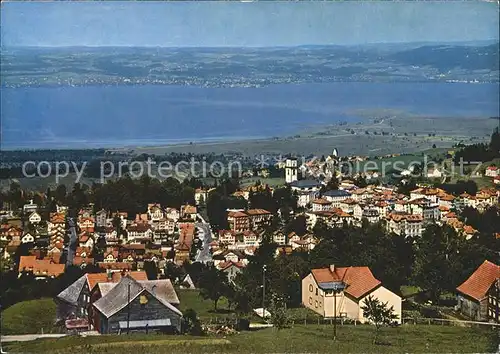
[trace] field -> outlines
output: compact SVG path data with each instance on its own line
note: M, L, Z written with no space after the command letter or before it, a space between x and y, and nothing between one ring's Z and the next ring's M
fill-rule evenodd
M56 305L52 298L42 298L42 299L19 302L1 312L1 331L2 335L48 333L59 333L59 329L53 325L56 315Z
M223 337L213 336L198 337L186 336L143 335L119 336L115 335L80 337L72 336L56 339L46 339L29 342L4 344L4 348L9 352L52 353L66 353L70 351L77 351L97 353L118 353L123 354L140 352L149 353L205 353L210 352L235 353L268 352L383 352L391 353L412 352L492 352L499 344L498 333L485 329L448 326L422 325L404 325L398 328L383 328L379 340L382 344L373 344L374 327L365 325L338 325L338 342L332 342L333 327L328 324L318 325L314 324L304 325L300 324L305 317L309 320L316 316L312 311L302 308L289 310L290 319L294 319L295 326L279 331L271 328L255 331L247 331ZM51 299L41 299L18 303L2 312L2 334L41 333L42 327L44 333L57 332L52 323L55 316L55 305ZM228 310L228 304L224 298L219 301L217 313L213 309L213 302L200 298L198 290L188 290L178 289L178 295L181 301L181 311L192 307L206 324L212 319L234 317L234 313ZM415 289L407 288L407 293L413 293Z
M98 353L118 353L122 354L142 352L149 353L231 353L321 352L364 353L370 352L401 353L407 352L418 353L458 352L462 353L493 352L498 347L498 336L493 332L474 328L416 325L407 325L397 328L382 328L378 344L373 344L374 326L338 326L337 341L332 340L333 327L328 325L319 326L315 325L297 326L279 331L272 328L262 330L245 332L224 337L202 337L147 335L113 336L70 337L40 340L30 342L9 344L6 348L8 352L53 353L65 353L75 351Z
M228 317L232 316L232 311L229 311L227 301L225 298L221 298L218 302L217 307L218 309L216 313L214 310L214 305L213 301L203 299L199 294L199 290L176 289L178 296L180 300L180 304L179 308L182 312L188 309L193 309L202 320L207 320L211 318L220 317Z
M341 156L352 155L362 155L377 156L393 153L414 153L429 149L435 144L439 148L449 148L460 142L467 144L489 141L491 134L497 123L492 119L480 117L426 117L388 110L370 110L354 113L365 118L361 122L312 127L292 137L278 137L271 139L266 139L183 144L163 146L138 147L133 150L135 154L147 153L159 155L172 152L195 153L205 153L209 152L218 153L237 152L249 156L264 154L311 154L317 156L331 154L335 147Z

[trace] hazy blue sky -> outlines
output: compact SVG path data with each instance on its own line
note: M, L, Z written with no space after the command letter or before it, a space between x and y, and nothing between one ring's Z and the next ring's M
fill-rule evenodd
M319 44L355 44L384 42L447 41L460 41L498 39L499 18L497 5L493 3L475 2L311 2L256 2L250 3L218 2L67 2L2 2L1 25L2 46L22 45L37 46L74 46L78 45L99 46L263 46Z

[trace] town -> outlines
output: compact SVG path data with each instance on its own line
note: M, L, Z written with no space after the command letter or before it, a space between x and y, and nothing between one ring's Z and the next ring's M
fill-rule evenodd
M413 169L401 171L397 184L386 184L377 170L353 174L341 173L340 161L360 157L341 157L335 148L330 155L302 165L296 157L289 156L272 167L282 176L273 186L265 182L266 168L256 168L253 183L242 185L239 178L221 178L210 186L195 178L179 181L173 178L160 181L145 176L137 179L123 177L101 185L83 186L77 183L68 191L64 185L44 192L24 191L14 181L2 196L0 239L2 263L2 335L52 333L62 336L73 334L90 336L141 333L230 335L235 332L271 326L279 330L301 323L326 324L342 327L359 324L398 326L438 323L465 326L470 323L481 324L489 330L500 324L500 254L498 246L500 238L499 188L500 168L492 164L485 166L481 175L491 180L490 186L480 188L473 182L441 183L435 172L419 173ZM25 327L7 314L25 302L48 300L54 310ZM497 130L492 137L490 145L499 144ZM472 149L465 147L456 154L463 154Z

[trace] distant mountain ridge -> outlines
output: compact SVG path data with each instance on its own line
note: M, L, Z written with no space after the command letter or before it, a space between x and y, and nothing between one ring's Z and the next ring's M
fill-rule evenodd
M499 58L499 42L483 41L470 45L442 44L390 43L377 45L349 46L312 46L249 48L225 47L209 48L187 47L179 48L159 47L19 47L4 49L2 53L1 71L2 85L7 87L53 85L145 84L186 85L221 87L258 87L272 84L353 81L382 82L471 82L498 82Z

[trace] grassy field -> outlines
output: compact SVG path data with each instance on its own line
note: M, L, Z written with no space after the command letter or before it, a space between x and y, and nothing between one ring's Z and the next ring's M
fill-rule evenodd
M498 347L498 334L492 331L460 327L408 325L397 328L383 328L378 341L384 344L373 344L374 326L339 326L337 334L338 341L332 341L333 327L327 325L321 326L313 325L305 326L301 325L279 331L272 328L256 331L244 332L223 338L209 337L147 335L115 336L73 337L39 340L31 342L9 344L6 348L9 352L36 352L64 353L78 351L97 353L185 353L274 353L320 352L363 353L371 352L400 353L408 352L417 353L436 353L445 352L462 353L493 352Z
M203 299L199 294L199 290L176 289L178 296L180 300L180 304L179 308L182 312L188 309L193 309L202 320L208 320L209 318L220 317L228 317L232 316L233 312L228 309L228 304L226 299L222 298L218 301L217 308L217 313L214 309L214 305L213 301Z
M409 286L401 286L401 289L400 287L402 297L405 298L413 296L419 293L422 290L418 287L414 286Z
M43 299L20 302L4 310L1 314L1 333L5 335L10 334L28 334L45 333L58 333L60 329L54 326L54 322L56 315L56 306L52 298L43 298Z
M147 153L162 154L171 152L200 153L212 152L216 153L237 152L250 156L261 154L286 154L290 153L322 155L331 153L333 148L337 148L341 156L350 155L384 155L390 153L410 153L430 149L434 144L439 148L448 148L459 142L472 143L489 141L492 132L496 125L495 121L486 117L448 117L416 116L403 112L382 113L382 115L393 115L392 119L385 119L376 123L371 118L378 116L377 112L357 112L349 113L359 116L366 116L364 120L341 126L337 124L326 126L316 126L299 133L299 136L268 139L186 144L167 146L145 147L135 149L136 154ZM381 131L392 135L381 135ZM356 134L351 134L351 129Z

